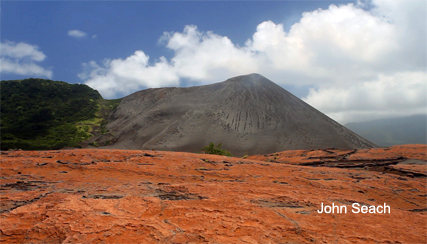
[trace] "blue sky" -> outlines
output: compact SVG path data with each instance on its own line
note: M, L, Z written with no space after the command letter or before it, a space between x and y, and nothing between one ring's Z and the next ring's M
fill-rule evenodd
M121 97L150 87L202 85L222 81L233 76L255 72L262 74L340 122L374 119L382 117L401 116L426 112L426 1L397 1L375 0L368 1L123 1L2 1L1 14L2 80L36 77L65 81L71 83L85 83L98 90L107 98ZM394 99L398 94L400 101Z
M258 24L266 20L282 23L288 28L299 19L304 11L314 10L321 7L326 8L331 4L347 3L343 1L328 2L318 2L272 1L266 3L242 1L179 1L175 2L167 1L154 2L150 1L34 1L3 1L1 8L1 41L23 42L37 46L47 57L40 65L53 70L52 79L65 81L71 83L77 83L83 81L76 75L82 71L82 63L92 60L101 60L107 58L125 58L133 54L137 50L143 50L146 54L155 59L164 56L169 58L174 54L158 43L164 31L182 31L186 25L196 25L200 30L211 31L230 38L235 44L242 45L254 32ZM88 34L83 38L73 38L66 34L70 30L79 30ZM9 73L2 74L2 79L15 79L26 78L32 76Z

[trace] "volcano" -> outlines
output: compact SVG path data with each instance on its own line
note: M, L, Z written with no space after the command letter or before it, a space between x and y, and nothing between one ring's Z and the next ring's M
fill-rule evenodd
M235 77L218 83L202 86L183 88L162 88L148 89L137 92L123 98L120 104L109 116L107 127L114 136L114 144L108 147L120 149L152 149L166 151L200 152L202 148L212 142L216 144L220 143L235 156L272 153L285 150L330 148L349 149L372 148L376 145L354 133L317 110L268 79L258 74L251 74Z

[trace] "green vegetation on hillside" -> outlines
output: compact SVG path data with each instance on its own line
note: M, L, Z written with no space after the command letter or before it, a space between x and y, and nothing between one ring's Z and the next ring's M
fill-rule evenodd
M202 150L207 154L223 155L226 156L232 156L232 154L228 151L222 149L222 145L221 143L216 146L215 145L214 143L210 143L209 146L204 147Z
M97 91L83 84L70 84L65 82L40 79L27 79L19 80L1 81L1 117L0 121L1 135L1 149L5 150L19 148L27 150L34 150L57 149L65 147L79 147L79 143L88 139L97 134L107 133L105 129L107 114L119 104L120 99L112 100L104 100Z

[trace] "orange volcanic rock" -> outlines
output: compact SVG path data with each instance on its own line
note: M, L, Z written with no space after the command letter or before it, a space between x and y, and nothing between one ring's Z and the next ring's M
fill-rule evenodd
M20 151L1 152L0 200L0 241L7 243L244 243L427 243L426 224L426 147L417 145L391 147L390 149L290 151L264 156L252 156L247 159L201 154L154 151L120 150L100 150ZM322 205L342 205L341 210L347 209L347 213L318 213ZM384 210L384 204L389 205L390 213L353 213L354 210L362 210L362 206L373 211Z
M427 145L420 144L410 145L400 145L387 148L356 149L350 150L330 149L308 150L301 150L285 151L277 153L262 155L256 155L248 157L248 159L279 163L301 165L322 166L346 168L369 167L375 169L379 167L386 167L386 169L408 169L413 170L426 176L425 171L425 161L427 161ZM396 164L409 164L412 166L396 166ZM407 159L412 159L412 161L407 161ZM381 168L380 170L385 170Z

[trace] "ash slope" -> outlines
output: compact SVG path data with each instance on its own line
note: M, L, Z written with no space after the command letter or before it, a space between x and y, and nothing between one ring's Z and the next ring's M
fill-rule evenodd
M122 149L150 149L175 151L200 152L203 147L211 142L222 143L224 149L229 150L236 156L271 153L284 150L328 148L364 148L375 147L375 145L339 124L271 81L258 74L250 74L229 79L223 82L203 86L184 88L162 88L142 90L123 98L121 103L110 116L107 127L116 137L116 142L112 147Z

